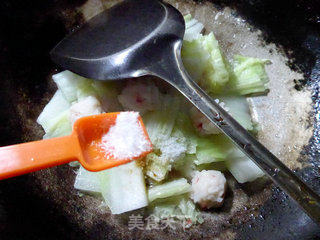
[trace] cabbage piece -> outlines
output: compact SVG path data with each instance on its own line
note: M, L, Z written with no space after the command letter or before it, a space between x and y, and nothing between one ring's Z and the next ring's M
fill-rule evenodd
M92 86L92 80L82 77L67 70L62 72L61 72L52 76L52 77L54 81L57 85L59 90L63 93L64 97L71 103L87 96L96 94L93 87Z
M78 189L78 190L90 193L101 193L101 188L98 176L99 173L95 172L88 171L81 166L80 166L75 179L74 188Z
M229 153L231 145L230 141L224 136L222 135L213 135L215 136L203 137L198 139L197 150L196 155L197 159L195 160L195 164L197 165L214 162L225 161Z
M187 154L184 158L180 159L174 163L173 168L177 171L185 178L189 180L191 180L195 171L197 167L196 168L195 162L197 159L195 154Z
M159 182L165 179L166 176L171 167L169 160L164 158L160 157L154 153L151 153L147 155L146 160L146 168L145 166L146 171L146 175L156 181Z
M183 112L179 112L177 116L175 124L173 129L172 136L177 138L179 142L183 142L186 146L186 153L188 154L192 154L196 153L197 141L198 137L193 126L192 125L190 118L184 113Z
M151 154L149 158L147 159L146 172L149 177L156 181L162 181L170 170L172 163L185 156L188 146L187 142L183 136L179 135L172 136L172 133L179 107L179 101L177 97L173 97L168 95L164 95L162 102L161 110L146 113L143 118L148 134L153 145L154 150L158 155Z
M198 38L203 30L204 29L204 25L200 22L193 18L192 17L189 13L188 15L184 16L185 24L185 31L184 40L187 41L191 41Z
M69 109L64 111L47 123L47 129L46 133L43 138L46 139L50 138L66 136L66 135L70 135L72 131L72 128L71 123L69 119Z
M170 197L180 195L185 193L190 192L191 187L187 180L183 178L175 180L174 180L163 184L154 186L149 188L148 191L148 196L149 202L151 202L157 199L167 198Z
M149 154L146 159L146 173L149 177L158 182L164 180L167 174L171 169L172 164L185 156L185 151L186 153L187 148L186 144L180 143L178 139L174 137L169 137L166 141L162 142L160 148L155 150L159 152L158 155L154 153Z
M72 125L73 125L76 120L82 117L93 115L101 114L103 111L101 107L101 105L97 98L93 96L88 96L84 98L73 104L70 108L70 113L69 118Z
M244 95L255 93L262 93L266 92L268 88L267 84L269 80L265 70L265 65L271 61L267 60L255 58L240 56L241 55L234 55L234 64L233 71L234 73L231 79L230 84L232 90L239 93L239 94Z
M137 209L144 207L148 205L148 201L144 177L141 167L139 167L135 161L126 164L103 171L99 172L99 178L101 189L102 195L107 205L110 209L113 214L119 214Z
M203 48L201 42L202 36L200 36L197 40L189 41L184 41L182 46L181 55L183 63L187 71L192 78L194 80L199 83L199 81L203 78L205 74L204 73L206 69L210 67L209 58L210 60L210 54L206 51Z
M78 85L77 94L77 100L79 101L89 96L92 96L97 97L98 94L97 93L95 90L95 89L92 84L93 81L89 79L85 79L88 81L85 81Z
M228 64L224 56L219 47L218 42L215 38L212 32L210 34L205 36L201 35L196 39L192 41L184 41L181 54L184 65L189 73L193 79L199 83L207 92L212 93L222 93L224 85L229 81L229 77Z
M101 97L108 96L113 97L117 97L117 96L120 92L120 88L121 84L119 82L115 83L117 82L102 81L94 80L91 85L92 85L93 88L100 98Z
M240 150L235 147L234 146L233 152L232 150L227 160L226 163L227 168L239 183L251 182L264 175L264 172L248 157Z
M183 227L186 228L190 227L194 223L202 223L203 219L201 216L200 212L196 207L194 203L190 200L188 196L183 195L181 196L174 197L158 200L153 202L149 208L152 214L160 219L170 218L174 218L183 221Z
M161 110L157 111L149 112L143 116L143 120L147 131L151 141L155 148L160 148L161 144L169 138L172 132L173 126L174 126L176 117L179 110L179 102L178 98L167 95L164 95L162 102Z
M169 138L171 134L174 125L175 119L175 115L172 116L163 111L153 111L155 112L150 112L144 115L143 117L143 121L151 141L152 142L154 146L158 146L162 143L161 142Z
M50 125L52 125L52 119L69 108L70 107L70 103L65 99L61 91L57 90L56 92L49 102L40 114L37 120L37 123L41 125L45 131L46 132L50 131L49 130Z
M246 98L241 96L226 96L221 98L225 105L225 108L227 108L230 115L234 118L246 129L250 131L253 130L253 123L252 123L250 111L248 103Z

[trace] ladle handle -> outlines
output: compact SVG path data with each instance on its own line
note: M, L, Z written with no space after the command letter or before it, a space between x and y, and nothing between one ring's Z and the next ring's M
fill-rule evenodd
M31 172L50 167L67 163L72 161L77 160L76 155L78 149L74 149L75 145L73 141L72 135L70 136L62 137L20 144L2 147L0 149L0 180L20 175Z
M177 89L191 102L212 122L223 132L249 157L283 190L302 207L303 210L314 220L320 224L320 197L265 147L259 142L217 103L200 88L191 78L186 71L181 60L180 53L181 43L178 42L174 47L174 54L169 54L166 62L161 61L160 65L151 69L152 74L162 78L171 84Z

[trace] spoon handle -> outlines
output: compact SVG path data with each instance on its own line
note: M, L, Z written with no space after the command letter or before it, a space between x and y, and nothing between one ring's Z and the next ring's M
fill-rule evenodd
M177 89L191 102L212 122L223 132L249 157L283 190L302 207L303 210L314 220L320 224L320 197L310 188L275 156L265 147L258 141L232 117L217 103L200 88L191 78L186 71L181 60L180 53L180 44L175 46L174 55L169 58L167 63L159 68L152 70L154 74L164 79Z
M78 150L75 149L75 145L71 134L71 136L49 139L20 144L12 145L10 146L0 147L0 180L24 174L42 169L67 163L77 159L76 154Z

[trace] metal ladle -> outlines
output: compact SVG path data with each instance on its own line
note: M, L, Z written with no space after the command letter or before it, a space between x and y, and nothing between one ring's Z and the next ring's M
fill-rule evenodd
M172 6L156 0L127 0L95 16L80 28L65 38L51 51L52 60L64 68L86 77L104 81L151 75L160 77L176 88L191 102L212 122L223 132L248 156L281 188L293 199L298 203L311 218L320 224L320 197L313 191L275 156L252 136L192 80L186 71L181 60L181 49L185 28L185 22L180 12Z

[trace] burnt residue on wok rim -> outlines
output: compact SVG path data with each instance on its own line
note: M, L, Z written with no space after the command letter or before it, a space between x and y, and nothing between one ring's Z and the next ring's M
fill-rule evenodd
M1 32L0 43L0 77L2 85L0 91L0 116L1 120L0 133L0 145L7 145L36 139L42 133L40 128L35 127L34 121L43 107L55 90L49 81L43 81L56 69L48 57L49 50L71 29L81 23L82 19L81 14L74 11L75 7L82 5L86 0L64 0L46 0L30 2L20 0L16 1L0 1L0 28ZM229 6L255 26L263 31L262 37L266 40L277 44L288 56L290 60L288 63L293 69L304 72L304 79L296 79L296 90L306 87L311 87L313 91L314 112L312 117L319 113L320 55L320 4L316 1L291 1L287 3L279 1L260 1L244 0L238 1L211 1L219 7ZM121 229L116 229L96 223L95 228L85 231L78 228L75 219L65 215L63 211L53 204L53 199L41 193L33 176L29 175L5 181L0 181L0 239L86 239L99 238L101 232L109 232L108 239L118 239L121 234ZM272 196L260 210L260 215L253 218L243 225L234 225L239 239L316 239L320 238L320 229L303 213L278 189L274 187ZM315 118L315 127L314 136L301 154L307 156L312 165L298 172L316 190L320 191L319 152L320 122ZM72 182L65 182L64 174L73 172L66 166L52 170L58 177L54 184L66 186L64 191L76 194L72 187ZM81 214L81 205L74 207L73 212ZM205 1L195 1L201 4ZM23 113L23 118L17 118ZM59 199L60 203L66 199Z

